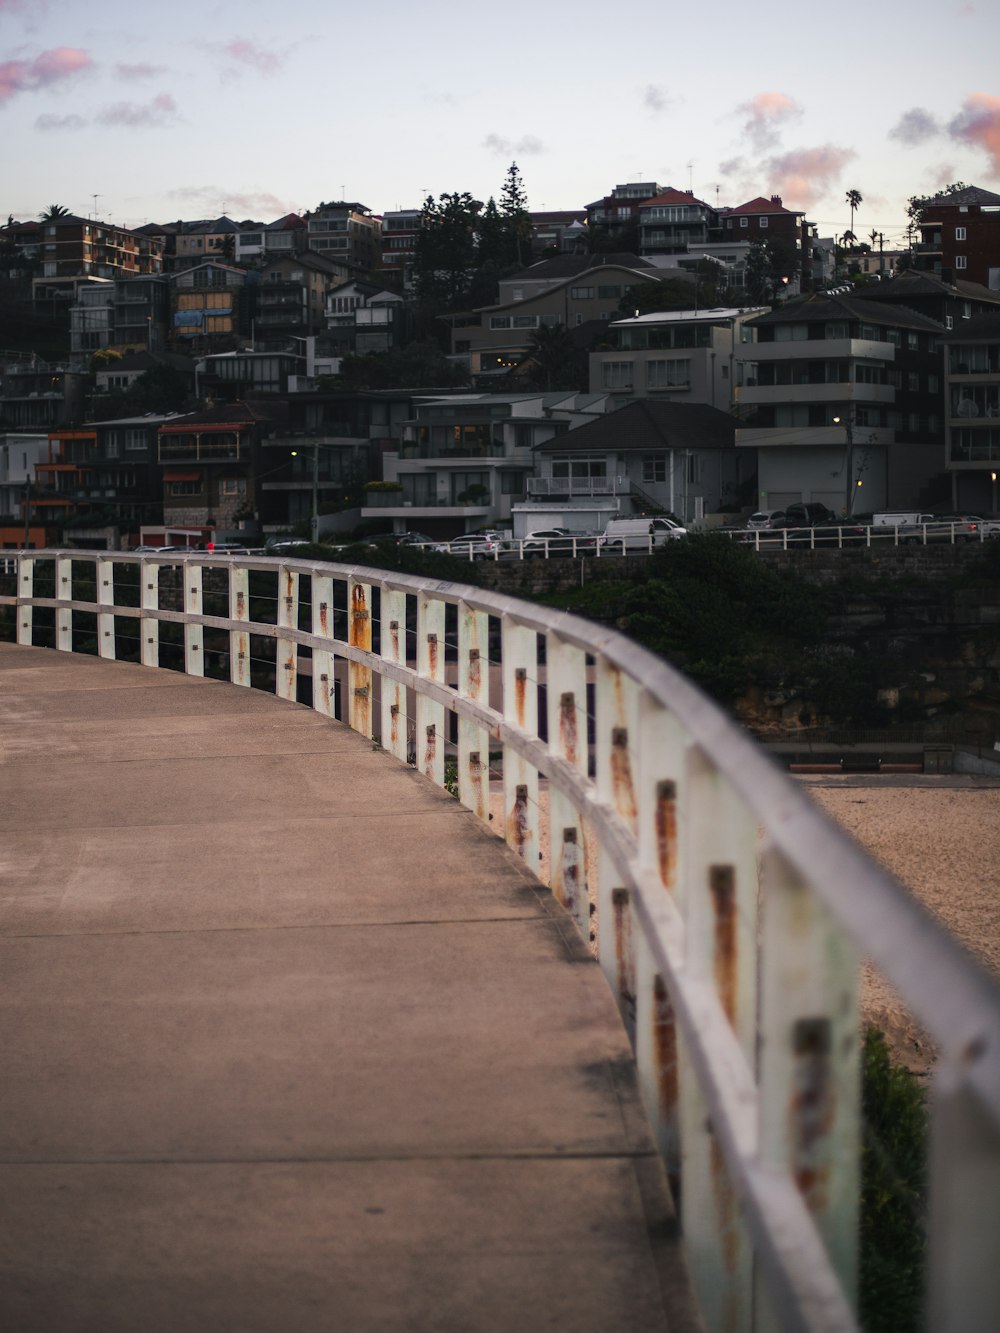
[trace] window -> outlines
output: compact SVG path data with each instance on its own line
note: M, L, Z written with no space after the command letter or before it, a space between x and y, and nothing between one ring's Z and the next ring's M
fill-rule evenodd
M620 285L606 285L604 286L598 286L597 291L598 298L603 299L619 299L623 293Z
M953 327L953 317L949 315L945 315L945 323L946 329L951 330Z
M919 376L917 372L911 371L907 373L907 387L909 391L914 392L919 391Z
M631 389L633 385L633 361L605 361L602 366L602 384L605 389Z
M967 260L965 255L955 255L955 266L956 270L965 270L967 266Z
M201 494L201 483L197 481L174 481L167 483L167 494L170 496L191 496Z
M965 226L956 226L954 237L956 241L962 241L966 240L967 234Z
M769 224L769 219L765 216L759 217L759 226L762 230L768 228Z
M929 374L927 377L927 390L932 393L936 393L940 392L940 382L938 374Z
M509 329L511 326L511 316L490 316L490 329Z
M576 300L593 299L595 295L595 289L591 286L579 286L570 288L570 298Z
M748 228L748 218L744 216L740 218L740 228Z
M661 454L643 456L642 463L642 479L644 483L664 483L666 479L666 456Z
M648 389L690 388L690 361L686 359L659 359L648 361L646 367L646 379Z

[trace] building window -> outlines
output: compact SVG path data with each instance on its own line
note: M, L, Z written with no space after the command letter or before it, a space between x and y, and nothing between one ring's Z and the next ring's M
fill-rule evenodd
M907 372L907 387L909 391L914 392L919 391L919 374L913 371Z
M643 456L642 463L642 479L644 483L666 483L666 456L661 454Z
M748 217L740 217L740 228L748 228Z
M490 316L490 329L509 329L511 326L511 316Z
M648 389L690 388L690 359L660 359L648 361L646 365L646 381Z
M201 495L201 483L196 481L174 481L167 483L167 495L174 497Z
M602 384L605 389L613 390L632 389L633 385L633 361L605 361L602 366Z
M593 299L595 295L595 289L591 286L579 286L570 288L570 297L574 300Z
M769 219L765 216L759 217L759 226L762 230L768 228L769 224Z
M619 299L623 293L620 285L606 285L597 287L597 294L599 299Z
M967 234L965 226L955 226L955 241L962 241L966 240Z
M967 260L965 255L955 255L955 266L956 270L965 270L967 266Z

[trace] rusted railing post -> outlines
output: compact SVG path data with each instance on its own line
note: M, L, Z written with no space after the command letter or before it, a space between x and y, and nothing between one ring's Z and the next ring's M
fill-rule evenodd
M316 572L311 577L311 622L312 634L320 641L312 649L312 705L315 710L325 716L333 718L335 714L335 658L332 646L334 638L333 600L334 596L334 581L330 575Z
M502 667L503 713L505 721L527 736L537 736L538 703L537 633L505 615L502 620ZM526 861L533 872L537 873L539 857L538 771L510 746L505 746L503 757L504 833L508 845Z
M373 737L373 681L371 668L352 660L349 665L349 679L347 719L352 729L369 738ZM371 613L372 585L351 577L348 584L348 628L350 645L370 652L372 647L372 618Z
M298 624L299 600L299 574L294 568L283 563L278 570L278 589L277 622L279 630L296 629ZM297 698L297 644L290 636L279 633L276 648L276 670L275 691L278 697L292 701Z
M461 696L488 708L490 700L489 619L485 612L478 611L461 601L458 607L458 691ZM485 823L489 821L489 731L471 719L460 717L458 723L458 778L459 800Z
M381 682L381 745L405 765L408 757L408 719L407 690L405 685L385 675ZM407 666L407 597L404 591L384 585L381 592L380 611L380 654L385 661Z
M445 682L445 603L440 598L421 593L417 599L417 670L419 675L438 683ZM416 703L416 729L415 744L417 769L439 786L443 786L445 779L445 710L443 705L424 695L418 695Z
M548 742L550 751L586 777L588 769L587 673L585 653L551 632L546 637L546 694ZM590 901L585 824L573 803L553 783L549 790L550 886L557 900L572 915L583 938L590 941Z
M230 629L229 634L230 656L230 682L243 687L249 687L251 683L250 660L250 635L246 629ZM229 619L239 622L250 622L249 596L249 572L246 568L231 564L228 569Z

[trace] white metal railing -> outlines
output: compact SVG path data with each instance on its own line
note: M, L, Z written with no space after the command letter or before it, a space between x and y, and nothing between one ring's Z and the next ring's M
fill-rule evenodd
M925 1026L940 1049L934 1082L926 1326L933 1331L993 1329L1000 1303L1000 989L943 928L808 799L735 724L671 667L612 630L499 594L367 568L261 557L45 551L15 555L17 589L0 596L15 615L17 643L129 656L156 668L172 650L189 675L220 674L240 687L258 683L343 721L440 785L455 780L461 803L488 821L491 767L501 773L505 841L537 872L540 846L548 839L551 889L598 955L632 1041L646 1109L679 1202L687 1256L707 1329L855 1329L860 1145L858 971L867 954Z

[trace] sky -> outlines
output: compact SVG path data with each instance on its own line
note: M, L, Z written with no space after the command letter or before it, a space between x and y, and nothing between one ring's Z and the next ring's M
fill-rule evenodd
M804 210L822 236L841 235L851 224L847 190L862 194L853 227L860 241L879 231L887 249L905 236L907 200L958 180L1000 193L1000 9L995 0L911 0L892 11L849 0L825 9L774 2L631 0L620 8L606 0L511 0L491 6L444 0L344 4L341 0L296 0L285 9L270 0L174 0L163 5L85 5L78 0L0 0L0 219L31 220L52 204L123 226L220 216L267 221L338 199L360 201L375 213L419 206L428 195L459 192L500 199L506 171L516 161L531 210L579 209L628 181L654 181L723 207L780 194L786 207Z

